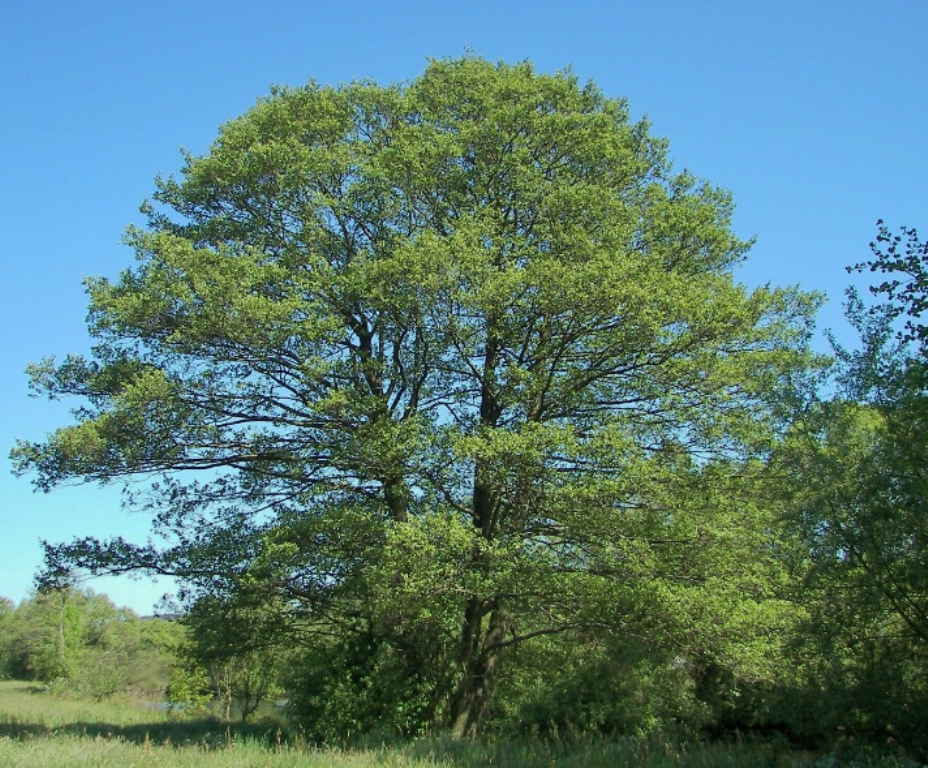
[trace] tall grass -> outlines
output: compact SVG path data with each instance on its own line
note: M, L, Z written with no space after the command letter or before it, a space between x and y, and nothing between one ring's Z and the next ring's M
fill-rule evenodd
M23 683L0 682L0 767L5 768L128 768L426 768L691 768L791 768L808 765L818 768L913 768L914 764L896 756L876 757L850 754L842 758L784 751L771 744L698 745L630 739L609 743L598 741L566 744L528 740L520 742L455 742L438 738L391 744L376 742L350 748L319 748L306 744L297 733L288 733L281 723L269 718L246 728L214 719L162 712L129 702L107 703L76 701L56 697Z

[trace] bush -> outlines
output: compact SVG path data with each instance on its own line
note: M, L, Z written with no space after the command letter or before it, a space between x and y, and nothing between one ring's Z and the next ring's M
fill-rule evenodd
M698 700L691 666L681 659L649 649L634 641L610 644L577 638L560 638L518 649L520 674L505 683L497 692L493 709L495 730L514 736L535 735L558 739L584 738L595 735L611 738L625 736L648 737L656 735L681 736L694 733L706 722L709 712L705 704Z
M334 641L320 643L309 650L297 664L288 688L290 714L305 731L308 738L319 743L341 743L372 734L406 737L423 735L437 726L441 705L448 693L441 676L432 666L420 662L420 654L394 639L363 631Z

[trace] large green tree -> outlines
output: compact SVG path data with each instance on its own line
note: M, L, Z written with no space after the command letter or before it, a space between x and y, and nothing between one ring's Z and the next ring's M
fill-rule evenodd
M805 345L816 299L793 289L745 289L732 278L749 245L732 234L730 195L687 174L672 172L665 143L629 119L627 106L568 74L540 75L529 64L511 66L467 58L433 63L409 85L281 88L227 125L205 156L188 156L179 178L159 179L146 228L127 232L139 262L116 279L88 281L93 355L33 366L33 386L47 395L84 397L76 422L39 443L21 442L12 455L20 471L34 471L43 490L75 477L92 482L156 476L147 499L165 546L85 540L48 548L51 578L77 567L178 573L196 591L268 590L289 602L291 619L380 637L411 667L432 666L433 716L459 736L476 732L504 649L531 638L578 629L640 631L691 648L697 627L762 626L769 531L745 501L754 456L768 450L809 356Z

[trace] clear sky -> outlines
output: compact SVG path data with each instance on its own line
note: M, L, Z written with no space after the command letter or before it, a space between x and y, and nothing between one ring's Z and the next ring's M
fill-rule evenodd
M827 293L829 300L818 325L842 331L841 292L852 279L843 268L868 257L876 219L928 229L928 61L926 0L600 0L456 0L200 2L196 0L64 0L44 2L5 0L0 5L0 281L0 451L4 456L17 438L37 439L67 421L69 404L29 399L23 369L32 360L86 350L84 276L114 276L134 258L119 240L126 225L141 221L137 206L152 192L154 175L175 173L181 164L179 148L205 152L221 123L242 113L273 84L298 85L310 78L327 85L370 77L384 84L416 78L430 58L457 57L468 51L491 60L530 61L546 73L570 66L583 80L592 79L610 96L626 96L635 117L648 114L655 134L667 136L675 164L734 192L736 232L758 238L740 278L747 283L795 284ZM0 595L21 601L42 558L38 540L119 534L143 543L148 530L145 516L120 509L119 489L80 487L34 495L28 479L15 478L0 470ZM170 584L101 579L87 585L144 614Z

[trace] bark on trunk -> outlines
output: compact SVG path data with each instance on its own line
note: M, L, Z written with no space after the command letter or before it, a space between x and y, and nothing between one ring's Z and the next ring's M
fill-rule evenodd
M495 599L482 599L475 597L468 602L464 617L460 659L461 677L450 704L450 725L452 738L458 739L475 737L489 702L493 676L496 670L500 644L510 628L511 618ZM502 411L496 392L496 380L500 346L496 331L496 318L488 317L481 386L479 420L482 426L492 428L497 425ZM478 459L473 470L472 522L484 539L492 540L495 534L498 494L492 483L490 469L485 460ZM475 550L473 567L488 570L487 565ZM488 625L484 628L484 619L489 615Z
M498 607L491 612L488 626L481 644L482 620L478 620L475 629L478 636L466 637L465 653L470 645L474 649L467 660L463 659L463 674L451 702L451 735L453 739L473 738L478 734L480 725L488 706L499 655L500 645L509 631L511 623L511 618L505 609Z

